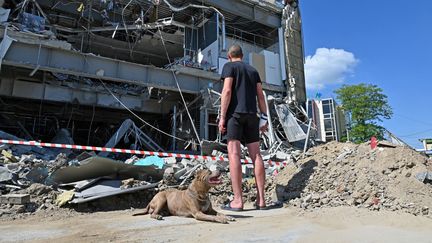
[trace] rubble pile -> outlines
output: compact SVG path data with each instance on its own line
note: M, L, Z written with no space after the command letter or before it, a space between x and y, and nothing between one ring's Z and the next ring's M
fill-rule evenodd
M160 158L156 156L149 156L141 158L133 156L125 161L117 161L90 153L73 154L69 157L62 153L52 160L44 160L36 157L30 152L23 154L17 149L18 145L2 145L0 160L0 218L8 220L23 217L32 214L41 214L47 216L63 216L78 213L87 213L99 211L128 209L145 207L150 201L157 191L172 188L185 189L192 180L196 171L202 168L216 166L214 162L206 164L204 161L172 158Z
M432 161L414 150L406 147L383 144L377 148L373 149L367 144L355 145L357 144L332 142L310 149L307 157L299 161L300 167L299 169L292 165L287 166L275 179L274 197L286 201L289 205L306 209L316 209L324 207L351 206L373 210L387 210L407 212L416 215L421 215L432 217L432 184L425 179L432 167Z
M17 156L14 155L20 146L13 146L10 148L4 145L0 159L0 195L4 201L10 198L20 198L20 200L9 203L4 202L0 203L0 217L5 216L14 218L21 214L28 214L36 212L47 212L59 209L55 202L57 195L61 193L53 188L54 187L43 184L50 173L67 164L66 156L61 153L53 160L37 159L34 154Z
M210 192L212 204L216 206L223 205L227 203L233 199L233 196L229 174L223 174L222 179L223 183L220 185L211 189ZM255 181L253 177L243 178L242 188L244 203L255 203L256 199L256 186ZM274 203L273 194L274 185L275 185L274 181L276 177L272 175L267 175L266 179L265 190L266 203L268 204Z
M35 213L45 214L49 216L53 214L70 214L74 212L94 212L94 211L136 207L144 207L153 196L151 183L144 180L158 180L158 174L163 175L156 168L145 166L130 165L109 159L98 157L93 154L83 153L71 159L61 152L52 160L46 160L37 157L30 150L23 154L19 146L2 145L0 159L0 218L16 218ZM118 195L128 191L135 192L132 197L139 196L133 200L130 194ZM88 200L89 203L80 204L80 200ZM77 204L67 204L76 199ZM142 193L143 189L149 189ZM104 200L96 200L100 197Z
M207 162L202 160L169 158L160 158L156 156L139 157L133 156L123 162L99 156L94 153L68 154L60 153L55 157L55 152L46 149L47 154L51 153L49 158L29 150L23 150L21 145L3 145L0 149L0 218L14 218L36 213L51 215L68 215L76 213L136 208L144 208L157 191L173 188L185 189L192 180L196 171L202 168L228 170L227 162ZM378 148L373 149L367 144L357 144L333 142L311 148L303 157L299 151L295 150L288 152L279 150L263 155L268 159L279 159L284 158L289 164L283 168L276 166L266 168L266 202L269 206L274 203L285 202L289 205L310 210L325 207L352 206L374 210L385 210L400 211L432 217L432 160L409 148L381 142ZM210 190L210 197L215 207L226 203L233 199L229 173L222 173L222 184ZM256 187L253 175L253 168L248 165L243 165L243 195L246 203L254 203L256 199Z

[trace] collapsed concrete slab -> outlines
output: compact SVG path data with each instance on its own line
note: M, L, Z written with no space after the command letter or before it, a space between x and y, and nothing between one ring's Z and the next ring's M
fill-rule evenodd
M59 184L64 183L68 183L101 177L106 176L113 176L124 179L131 178L148 181L153 180L160 180L163 176L163 171L159 170L152 166L138 166L125 164L121 162L106 158L96 156L81 161L79 166L73 166L62 168L56 171L47 179L49 183Z

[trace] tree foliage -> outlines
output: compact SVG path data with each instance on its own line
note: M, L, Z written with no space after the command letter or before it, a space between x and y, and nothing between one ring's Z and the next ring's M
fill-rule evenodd
M383 121L383 119L390 119L393 114L392 109L388 103L387 96L384 94L382 89L375 85L361 83L357 85L344 85L335 91L337 98L342 104L343 109L351 114L351 121L350 140L359 143L367 141L373 136L379 138L383 138L383 128L377 124Z

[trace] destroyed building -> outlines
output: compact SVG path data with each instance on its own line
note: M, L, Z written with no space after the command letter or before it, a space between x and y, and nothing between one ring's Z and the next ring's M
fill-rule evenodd
M350 120L349 113L343 111L341 107L337 104L335 99L331 98L327 98L323 99L316 99L318 100L311 99L307 101L307 110L308 116L312 121L312 126L315 128L314 131L315 132L314 137L317 141L327 142L334 141L341 141L343 137L347 138L349 134L348 133L348 128L350 125Z
M144 136L138 149L179 151L184 150L199 150L201 140L218 140L217 123L219 94L221 90L220 73L222 66L227 62L226 53L230 45L239 44L244 49L244 60L257 68L264 83L263 87L269 100L279 100L283 105L289 107L289 118L305 113L306 94L303 62L304 56L300 11L296 0L277 1L273 0L116 0L85 1L45 0L5 0L0 12L0 66L0 130L4 131L26 140L53 141L98 146L105 145L122 123L131 118ZM269 137L271 144L279 140L278 136L286 136L290 142L305 139L304 129L291 130L288 123L274 128ZM127 141L115 140L119 147L126 147ZM276 114L281 115L284 108L280 107Z

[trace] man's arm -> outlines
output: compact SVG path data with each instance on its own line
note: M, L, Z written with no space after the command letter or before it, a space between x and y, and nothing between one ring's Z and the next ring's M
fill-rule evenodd
M226 132L226 128L225 123L226 115L230 102L231 98L232 88L233 79L232 77L228 77L224 79L224 83L222 92L221 97L221 111L219 123L219 130L222 134Z
M265 132L267 131L268 123L267 118L268 120L267 113L267 107L265 101L266 97L264 95L262 88L262 83L260 82L261 83L257 83L257 91L258 105L261 112L260 119L260 123L259 127L260 131Z
M228 77L224 79L224 83L222 92L221 97L221 119L226 117L226 113L230 103L232 91L232 87L233 79L232 77Z
M267 107L266 107L264 94L262 88L262 83L257 83L257 91L258 105L261 113L263 113L267 115Z

